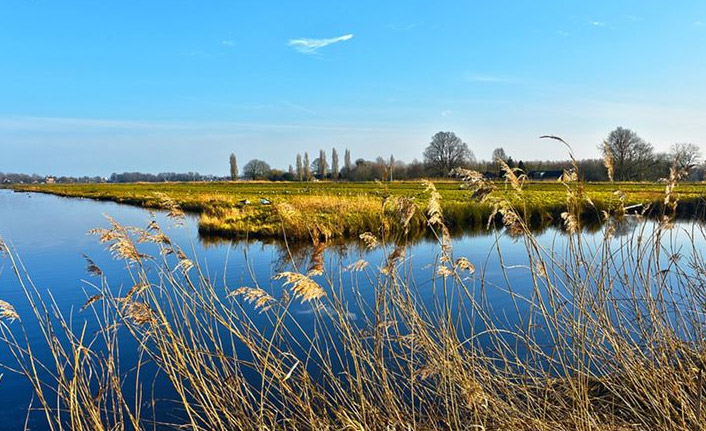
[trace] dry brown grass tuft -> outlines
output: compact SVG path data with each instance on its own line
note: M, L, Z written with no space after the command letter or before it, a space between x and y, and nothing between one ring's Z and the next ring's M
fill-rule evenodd
M117 258L137 263L148 256L139 252L135 244L130 236L129 230L122 226L110 216L106 216L111 225L111 229L92 229L88 233L99 236L99 243L108 243L108 250Z
M377 248L379 244L379 242L376 236L370 232L365 232L359 235L359 236L361 240L365 243L366 247L370 250Z
M285 279L284 286L289 285L293 293L295 298L301 298L302 302L306 302L321 299L327 295L321 286L310 278L309 276L293 272L282 272L274 276L275 280Z
M456 260L455 265L454 265L457 270L462 271L466 271L472 274L475 272L475 266L465 257L461 257Z
M144 325L148 323L152 323L154 319L152 308L147 304L143 302L135 301L131 301L127 303L126 315L134 322L139 325Z
M509 182L513 189L517 192L522 192L524 184L527 178L525 174L521 170L517 168L513 168L509 167L505 161L501 159L499 159L495 162L499 163L504 174L504 177L507 182Z
M468 188L471 192L471 198L483 202L495 191L496 187L492 180L488 179L482 173L475 171L461 168L457 168L452 173L452 175L460 179L463 183L464 187Z
M20 320L20 318L14 307L10 304L4 300L0 300L0 319L8 319L9 321Z
M232 297L241 296L249 303L253 304L255 308L259 310L261 313L266 311L276 304L276 301L273 297L263 290L259 288L241 287L227 295Z
M607 171L607 174L610 182L614 182L614 161L612 151L610 150L608 142L604 140L603 147L603 156L604 154L603 161L604 165Z
M136 284L132 287L129 290L123 298L120 298L121 301L126 302L130 301L133 296L139 296L149 288L150 284L142 282Z
M102 276L103 274L102 270L97 266L93 260L86 255L84 254L83 256L87 263L86 272L89 274L93 276Z
M355 262L347 266L345 270L347 271L358 272L362 271L367 267L369 266L369 262L363 259L360 259Z
M431 226L441 226L443 223L443 215L441 205L441 195L431 181L426 180L422 180L422 183L425 187L425 193L429 193L429 198L426 211L428 219L428 224Z
M80 310L80 311L84 311L86 309L92 304L104 298L102 294L96 294L92 296L83 304L83 305Z
M168 194L158 192L154 194L158 198L160 207L169 211L166 216L174 220L179 224L183 223L185 218L185 213L175 200L171 198Z

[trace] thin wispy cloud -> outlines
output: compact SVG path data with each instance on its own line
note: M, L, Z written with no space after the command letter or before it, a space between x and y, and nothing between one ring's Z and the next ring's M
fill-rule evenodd
M514 82L514 79L505 76L495 75L481 74L471 73L466 75L466 78L468 81L482 83L509 83Z
M347 34L337 37L331 38L315 39L309 38L293 39L289 40L288 45L301 53L308 54L317 54L319 50L327 46L352 39L355 35L351 34Z
M294 110L297 111L312 115L316 115L316 112L312 110L301 105L295 103L288 100L286 100L282 102L285 106Z
M359 123L345 123L333 122L329 123L277 122L254 122L208 121L199 122L191 121L166 121L109 119L68 117L1 116L0 117L0 133L12 133L32 131L37 132L65 132L73 134L89 134L101 131L107 132L114 136L123 136L115 131L168 134L175 133L181 136L191 135L204 137L206 133L223 134L256 131L262 132L298 130L356 132L399 132L409 126L403 126L398 127L365 122ZM315 115L315 112L287 101L283 101L275 106L301 110Z
M606 23L601 21L592 21L591 20L590 25L594 27L601 28L606 26Z
M693 24L698 27L702 27L706 24L702 21L697 21Z
M236 41L228 39L230 40L223 40L222 39L221 44L228 47L233 47L235 44L235 42Z

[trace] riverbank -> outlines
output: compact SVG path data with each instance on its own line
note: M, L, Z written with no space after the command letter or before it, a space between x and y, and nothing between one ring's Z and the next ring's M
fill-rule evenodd
M389 183L299 182L236 182L97 184L48 184L11 186L14 191L45 193L67 197L109 201L149 208L163 208L174 203L186 211L200 214L199 230L202 234L223 237L246 237L265 238L280 237L285 233L290 239L303 239L318 236L326 238L356 236L364 232L396 232L404 229L408 234L425 233L428 196L425 185L416 180ZM638 211L649 206L660 208L666 186L658 183L588 183L583 185L586 199L581 218L585 228L598 225L605 212L614 213L626 207ZM567 186L556 182L528 182L520 195L505 183L499 182L493 196L513 203L533 230L562 223L561 214L567 210ZM470 192L457 181L435 181L445 219L452 232L470 231L483 229L494 209L492 204L472 199ZM706 187L701 183L678 184L679 203L677 216L681 218L702 218Z

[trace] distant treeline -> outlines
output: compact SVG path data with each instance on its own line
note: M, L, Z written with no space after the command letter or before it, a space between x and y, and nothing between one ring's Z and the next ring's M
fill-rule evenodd
M306 181L322 180L365 181L381 180L385 181L448 177L457 168L465 168L480 172L491 178L502 178L506 168L515 169L532 180L557 180L564 171L572 169L573 163L569 160L526 161L516 160L501 147L494 149L489 161L477 160L469 146L452 132L438 132L432 138L423 155L423 161L416 159L409 163L396 160L393 154L388 158L378 157L373 160L353 159L350 150L345 150L343 160L339 160L338 150L334 147L329 158L323 148L317 157L310 161L308 152L297 154L293 164L286 170L272 168L266 161L255 159L249 161L244 165L241 175L235 153L229 156L230 175L226 177L199 174L194 172L182 173L169 172L157 174L135 172L113 173L109 178L93 177L61 177L0 173L0 184L17 183L87 183L178 182L235 180ZM609 134L599 149L602 158L578 160L579 176L586 181L656 181L670 176L670 169L674 168L682 179L693 181L702 181L706 179L706 168L702 160L701 147L690 143L674 143L668 152L656 152L654 147L631 130L619 127Z
M108 181L112 183L148 182L182 182L205 181L213 181L226 180L226 177L220 177L212 175L203 175L195 172L181 173L168 172L156 174L143 173L137 172L126 172L122 173L114 173L109 177Z
M98 176L92 177L85 176L79 177L55 176L45 176L34 174L10 173L6 173L0 172L0 184L34 184L50 182L51 183L60 183L64 184L69 183L95 183L106 182L106 179Z
M0 184L28 184L51 183L63 184L80 183L108 183L153 182L179 182L202 181L220 181L227 180L227 177L220 177L212 175L204 175L192 172L186 173L173 173L169 172L165 173L153 174L136 172L114 173L107 178L97 176L93 177L84 176L80 177L62 176L45 176L34 174L6 173L0 172Z
M491 178L503 177L506 165L533 180L549 180L558 179L564 171L572 169L574 164L569 160L557 161L528 161L516 160L501 147L494 149L489 161L477 160L474 153L463 140L451 132L440 131L434 135L423 153L423 161L415 159L410 163L399 161L392 155L388 158L379 157L374 160L352 159L350 150L345 150L342 167L339 163L338 151L334 146L329 159L322 148L319 152L319 156L310 161L308 152L297 154L294 165L290 165L287 171L272 168L264 160L254 159L245 164L240 176L235 153L230 155L230 176L231 180L248 179L301 181L324 180L366 181L379 180L407 180L428 177L434 178L447 177L455 168L465 168L480 172ZM700 146L689 143L673 143L668 152L657 152L651 144L641 138L632 130L619 127L610 133L598 149L602 158L578 160L578 176L587 181L655 181L668 177L673 167L682 179L700 181L705 179L706 170L702 162Z

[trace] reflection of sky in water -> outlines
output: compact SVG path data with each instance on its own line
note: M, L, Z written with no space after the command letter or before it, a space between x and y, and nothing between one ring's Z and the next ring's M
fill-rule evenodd
M86 274L84 254L90 256L105 273L112 288L124 292L132 286L123 262L112 259L95 237L87 234L90 228L109 226L103 214L108 214L124 225L146 227L150 218L149 212L142 209L105 202L63 198L37 194L20 194L0 189L0 233L21 260L40 292L51 292L60 309L66 313L73 313L74 327L78 327L89 314L77 311L89 296L95 293L90 285L98 280ZM282 244L254 242L204 241L197 236L197 218L190 216L185 227L177 227L161 213L156 213L157 220L168 235L190 255L194 252L203 266L207 277L223 294L241 286L259 286L278 296L281 289L281 282L272 280L272 274L295 267L304 272L309 265L313 248L292 245L288 251ZM482 289L497 316L511 316L517 311L504 291L509 282L517 293L527 293L531 290L525 241L501 234L474 235L454 239L453 257L466 257L486 279L482 287L477 277L468 278L468 286L472 289ZM373 285L366 276L340 272L347 266L362 258L370 263L368 275L378 276L374 268L384 265L385 257L392 252L393 246L367 251L359 243L332 245L323 253L329 279L343 281L349 316L362 328L366 323L355 299L360 298L369 303L374 300ZM440 290L434 262L439 257L440 245L427 240L409 247L402 262L405 273L410 274L414 281L413 289L421 302L432 308L440 306ZM8 429L21 429L32 391L24 378L6 371L0 383L0 422ZM21 316L30 316L28 305L5 259L0 264L0 298L13 304ZM540 244L560 257L567 247L566 234L549 229L537 235ZM297 302L292 305L293 315L306 327L314 317L311 306ZM629 218L617 227L616 234L629 239L638 223ZM134 359L135 343L127 339L122 349L125 362ZM31 341L41 346L40 335L29 318L25 319ZM588 245L601 243L602 233L586 235ZM502 272L496 247L499 243L507 272ZM8 360L6 349L0 345L0 363ZM674 240L678 246L687 240L687 235L677 235ZM327 286L325 276L316 280ZM512 324L512 317L506 319Z

